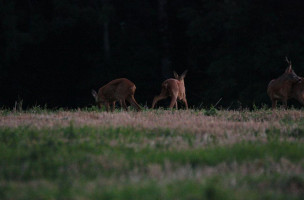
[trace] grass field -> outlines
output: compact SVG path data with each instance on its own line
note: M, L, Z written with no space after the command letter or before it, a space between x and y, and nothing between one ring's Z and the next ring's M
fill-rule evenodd
M172 110L146 110L140 113L117 111L113 113L99 112L93 109L66 111L61 110L53 111L37 108L16 112L0 109L0 199L103 199L108 200L133 199L177 199L220 199L304 199L304 111L291 109L273 111L266 109L251 111L218 111L214 109L206 110Z

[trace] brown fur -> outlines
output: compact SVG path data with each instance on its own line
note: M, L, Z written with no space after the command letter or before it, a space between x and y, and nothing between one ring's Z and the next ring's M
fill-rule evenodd
M291 62L286 58L286 62L287 61L289 65L285 71L283 75L276 79L273 79L268 85L267 92L272 102L272 108L275 109L276 107L277 101L280 100L283 102L285 108L287 108L287 100L290 98L294 95L292 89L294 85L300 82L301 82L301 78L296 75L292 68Z
M296 99L297 101L303 105L304 105L304 78L302 77L301 76L301 80L300 82L293 85L291 92L289 97L292 98Z
M174 73L175 79L169 79L165 80L162 84L162 89L160 95L157 96L153 99L152 108L153 109L158 101L166 98L170 96L171 98L171 102L169 108L173 108L175 104L176 109L178 109L177 100L178 99L184 102L187 110L188 108L188 104L186 99L186 95L184 81L185 76L186 76L187 71L188 70L184 71L182 75L180 77L175 71Z
M135 92L136 88L135 84L129 80L125 78L119 78L121 79L117 79L113 80L99 89L98 94L93 90L92 89L92 94L98 106L101 107L102 105L106 105L106 109L108 112L112 104L111 112L115 109L115 102L119 100L121 107L123 107L127 111L127 107L125 101L126 100L138 111L142 110L141 109L139 105L137 103L134 97Z

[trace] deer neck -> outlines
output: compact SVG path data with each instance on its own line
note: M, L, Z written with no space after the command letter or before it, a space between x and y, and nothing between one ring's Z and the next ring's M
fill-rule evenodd
M183 96L185 92L184 80L180 80L179 83L179 95Z
M179 80L179 84L182 85L184 85L184 80L182 79L183 80Z

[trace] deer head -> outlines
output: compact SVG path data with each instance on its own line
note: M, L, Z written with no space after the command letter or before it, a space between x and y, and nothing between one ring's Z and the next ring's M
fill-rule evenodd
M98 102L98 95L96 91L92 89L91 92L91 93L94 98L96 103Z
M173 74L175 78L176 79L180 81L183 81L186 75L188 70L185 70L180 76L174 71L173 70Z
M286 56L286 61L288 64L288 66L285 71L286 80L291 82L292 83L297 83L301 82L301 77L297 76L293 69L292 70L292 65L291 60L290 62Z

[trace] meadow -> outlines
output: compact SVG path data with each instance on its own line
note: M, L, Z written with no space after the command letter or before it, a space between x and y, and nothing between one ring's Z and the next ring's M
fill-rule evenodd
M211 109L169 110L160 109L138 112L117 110L112 113L102 112L95 109L61 110L49 110L38 107L22 111L0 109L0 199L103 199L108 200L133 199L158 199L162 200L173 199L222 199L304 199L304 111L295 109L273 111L266 108L261 109L232 111Z

